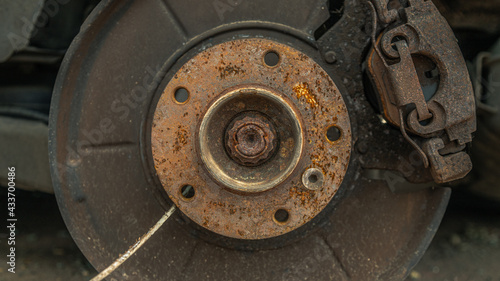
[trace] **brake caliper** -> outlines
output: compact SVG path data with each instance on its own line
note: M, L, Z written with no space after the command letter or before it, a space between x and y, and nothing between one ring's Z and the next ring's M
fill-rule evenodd
M372 39L373 45L367 60L367 71L381 110L386 120L393 125L399 127L403 135L419 152L426 168L430 167L432 176L437 183L444 183L462 178L473 168L469 155L465 152L466 144L472 142L472 134L476 129L474 96L466 65L451 28L431 1L421 0L409 0L407 4L391 3L387 0L371 0L370 5L374 14L374 22ZM383 30L377 38L377 24L383 25Z

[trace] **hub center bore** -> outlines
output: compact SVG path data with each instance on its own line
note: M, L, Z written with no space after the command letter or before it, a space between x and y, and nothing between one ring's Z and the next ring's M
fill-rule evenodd
M231 159L243 166L257 166L269 160L273 155L277 148L278 142L278 136L272 122L265 116L257 112L245 112L233 120L229 125L225 134L225 141L226 149Z
M298 113L282 95L274 89L263 86L250 84L244 84L225 89L206 111L199 127L199 154L209 173L224 187L237 192L254 193L265 191L274 188L288 178L299 162L303 147L303 130ZM280 123L280 128L274 125Z

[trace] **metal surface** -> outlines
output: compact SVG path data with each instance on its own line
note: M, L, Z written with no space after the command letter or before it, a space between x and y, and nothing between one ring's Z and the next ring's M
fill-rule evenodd
M313 190L317 190L323 187L324 181L324 176L322 171L316 168L309 168L303 173L302 178L302 182L304 186L308 189Z
M262 39L240 39L217 45L199 53L180 68L165 88L156 108L152 132L152 149L156 170L164 188L170 197L189 218L206 228L223 235L241 239L262 239L277 236L291 231L308 222L324 209L339 189L348 166L351 148L351 131L349 117L340 92L324 70L306 55L289 46ZM242 165L227 154L225 135L232 120L248 112L259 112L275 122L278 140L276 154L268 161L256 166ZM315 191L305 188L301 183L302 172L312 167L323 170L325 188ZM189 102L180 105L171 97L179 87L186 88L190 94ZM325 129L333 125L343 131L342 136L337 142L327 142ZM193 200L185 201L180 195L179 189L186 185L192 185L197 192ZM290 215L286 223L277 224L272 218L278 209L286 210ZM279 55L278 64L270 67L263 58L271 51ZM238 130L246 125L236 121ZM252 192L250 196L232 191ZM268 155L273 148L268 146Z
M237 117L228 126L224 138L226 149L232 159L242 165L253 166L257 166L269 160L273 155L277 148L278 142L278 136L273 124L269 118L256 112L246 112Z
M395 26L387 27L375 42L373 35L373 47L368 58L368 72L387 121L400 128L403 135L420 153L425 167L430 166L434 180L439 183L449 182L464 177L472 168L470 157L463 150L466 144L472 141L472 133L476 130L474 98L466 66L451 29L431 1L413 0L408 7L401 8L400 12L406 16L397 22L398 17L387 18L386 7L382 13L379 7L385 7L381 1L374 1L378 14L379 21L386 24L396 22ZM422 151L421 146L405 133L407 131L421 137L426 148ZM392 9L393 14L397 15L396 10ZM444 154L454 154L449 157ZM436 145L439 141L443 145Z
M352 142L363 149L352 149L346 176L337 194L321 213L300 228L275 238L256 240L245 240L223 237L201 227L180 212L163 226L138 252L112 275L117 280L362 280L402 280L419 259L429 244L445 210L450 193L448 189L422 190L405 194L393 194L389 188L390 182L365 178L363 168L403 170L405 178L420 182L430 179L428 171L417 165L408 165L412 157L411 148L396 129L381 123L366 98L362 80L362 64L370 39L367 26L370 15L369 10L359 1L345 1L343 18L315 42L312 34L328 17L325 1L296 0L278 1L241 1L238 6L215 1L226 10L216 12L211 1L142 1L103 1L90 17L68 52L56 86L51 112L50 149L51 166L56 194L61 211L73 237L86 256L97 269L102 270L149 228L171 205L155 172L149 138L156 104L172 77L190 59L212 46L240 38L264 38L296 48L321 66L338 87L350 116ZM318 110L306 89L314 89L315 84L297 84L293 95L308 105L308 110ZM336 63L328 64L322 62L325 50L335 52ZM307 76L307 71L297 67L295 71ZM197 189L195 197L199 196L203 189ZM213 76L214 68L206 73Z

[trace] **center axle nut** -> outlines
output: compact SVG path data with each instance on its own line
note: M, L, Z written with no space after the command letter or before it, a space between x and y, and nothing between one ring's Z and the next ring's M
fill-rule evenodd
M270 119L263 115L257 112L246 112L234 119L227 128L225 136L225 141L226 149L230 157L239 164L245 166L257 166L265 162L271 158L276 150L278 143L278 136L274 127Z

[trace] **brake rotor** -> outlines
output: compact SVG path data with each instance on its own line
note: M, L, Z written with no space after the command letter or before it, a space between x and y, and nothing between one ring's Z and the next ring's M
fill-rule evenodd
M56 84L51 109L50 134L50 154L55 193L64 219L78 246L96 269L102 270L146 232L173 203L180 209L142 248L111 275L118 280L381 280L402 280L423 254L438 226L449 197L449 189L424 190L403 194L391 193L388 182L367 178L362 167L398 166L409 158L411 149L395 130L382 123L366 99L361 65L369 43L369 35L364 31L370 17L367 8L356 1L345 1L344 17L329 30L336 35L317 41L313 35L329 16L324 1L295 0L271 1L140 1L102 1L89 18L67 53ZM336 56L325 59L319 49L327 43Z

